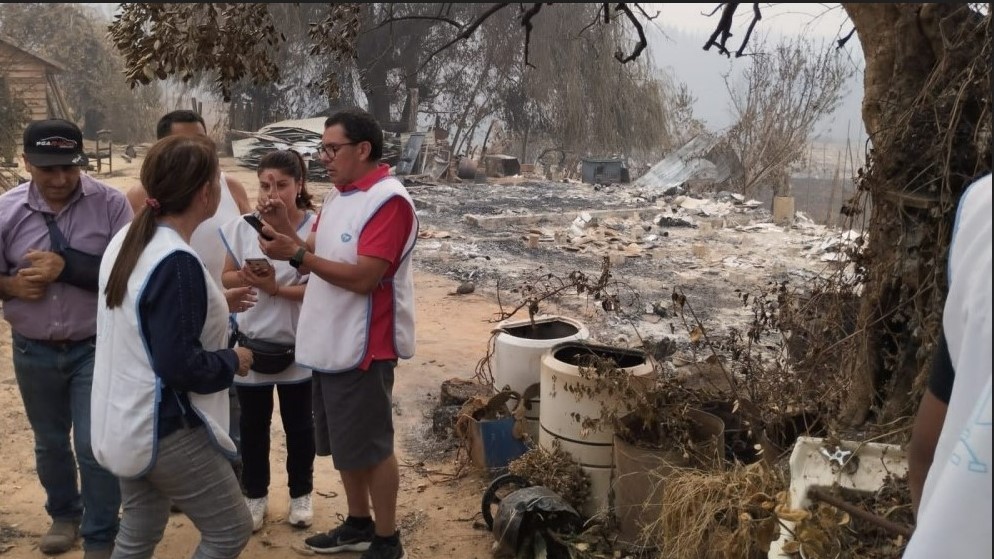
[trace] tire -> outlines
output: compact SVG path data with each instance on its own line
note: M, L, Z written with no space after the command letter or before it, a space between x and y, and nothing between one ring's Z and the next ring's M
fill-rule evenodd
M524 477L512 474L504 474L492 480L482 498L481 508L484 520L489 530L493 530L494 516L494 512L504 497L516 490L531 486L531 483ZM509 491L504 490L510 487Z

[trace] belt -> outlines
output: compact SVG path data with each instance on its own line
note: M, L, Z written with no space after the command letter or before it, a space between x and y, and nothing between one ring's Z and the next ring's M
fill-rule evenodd
M64 340L45 340L28 338L15 333L14 336L28 342L49 347L60 348L64 348L85 343L94 343L96 339L96 335L78 340L62 339Z

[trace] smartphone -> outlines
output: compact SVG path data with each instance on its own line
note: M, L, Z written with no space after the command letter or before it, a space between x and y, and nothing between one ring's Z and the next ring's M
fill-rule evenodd
M245 265L251 268L252 272L258 275L264 275L270 271L273 267L270 261L264 258L245 258Z
M259 233L261 237L268 241L274 240L273 238L263 233L263 223L257 216L250 214L244 216L245 221L246 221Z

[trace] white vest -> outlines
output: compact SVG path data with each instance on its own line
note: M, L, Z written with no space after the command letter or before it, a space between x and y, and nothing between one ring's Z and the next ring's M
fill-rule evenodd
M190 245L197 254L218 286L222 286L221 279L227 252L221 238L219 229L223 225L240 216L240 212L228 186L225 175L221 172L220 183L221 198L218 208L213 216L200 224L191 236Z
M261 290L256 290L258 299L254 307L234 315L240 332L251 338L289 345L295 344L297 327L302 303L281 297L273 297ZM221 227L221 238L237 266L241 267L246 258L266 258L259 247L258 233L240 216ZM235 377L235 385L267 385L293 383L309 380L312 375L311 371L295 363L279 374L260 374L251 369L245 377ZM287 261L271 260L275 270L277 284L281 286L293 286L307 283L309 275L301 276ZM298 228L298 234L304 238L308 236L316 216L308 211L304 220Z
M955 375L947 411L931 467L926 477L917 526L906 550L905 558L954 557L958 558L991 557L992 549L991 525L992 519L992 380L992 189L991 174L974 183L961 200L953 239L949 253L949 292L943 312L943 326Z
M141 333L138 302L151 275L162 260L170 254L181 251L196 255L175 230L160 225L141 255L128 281L127 293L121 305L110 310L101 296L97 317L97 339L91 397L91 443L94 456L101 465L118 477L129 479L144 476L154 465L156 460L158 411L162 388L161 379L154 373L148 351L148 342ZM203 421L215 445L230 458L235 456L236 448L228 434L229 420L228 389L211 394L187 393L192 407ZM205 350L214 351L227 347L228 317L226 301L219 287L213 281L207 281L208 310L200 341ZM99 276L99 293L104 293L111 271L129 227L118 232L110 242L101 264Z
M312 273L305 294L297 333L296 354L298 363L318 372L333 373L351 370L359 366L367 350L371 316L372 295L361 295L327 282ZM358 261L358 240L363 229L375 212L393 197L402 197L414 209L413 202L402 184L394 177L386 177L367 191L356 190L332 196L325 200L315 237L315 254L321 258L353 265ZM399 266L394 277L382 280L393 282L394 345L399 358L413 357L415 346L413 270L411 264L411 254L418 234L418 221L415 213L414 224L406 242Z

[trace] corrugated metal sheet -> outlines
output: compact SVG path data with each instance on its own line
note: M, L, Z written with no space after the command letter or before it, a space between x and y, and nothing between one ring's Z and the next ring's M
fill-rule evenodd
M669 155L649 169L645 174L635 181L635 186L662 191L676 186L680 186L691 180L700 180L723 183L733 178L740 173L741 166L737 158L728 150L719 148L719 138L709 135L699 135Z

